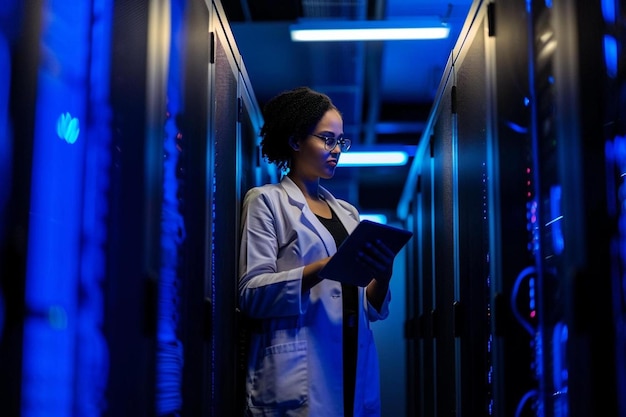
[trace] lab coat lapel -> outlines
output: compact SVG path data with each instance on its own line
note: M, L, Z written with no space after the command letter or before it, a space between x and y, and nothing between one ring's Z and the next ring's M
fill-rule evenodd
M329 256L336 252L336 246L332 236L325 226L323 226L316 216L310 209L306 203L304 196L301 191L293 181L289 177L285 176L281 181L282 186L285 190L292 204L293 204L301 209L305 221L302 222L303 226L307 227L314 231L319 236L323 243Z
M337 216L346 229L350 235L359 223L354 218L349 215L347 211L343 208L330 192L323 187L320 186L320 194L326 201Z

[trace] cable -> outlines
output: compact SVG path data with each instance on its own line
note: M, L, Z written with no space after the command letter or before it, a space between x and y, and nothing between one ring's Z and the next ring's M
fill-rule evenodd
M530 398L536 397L540 396L538 390L534 389L529 391L521 398L521 399L516 409L515 413L515 417L520 417L524 407Z
M514 315L520 323L527 331L530 335L534 335L536 333L536 329L525 319L519 311L517 307L517 297L521 283L523 279L537 272L534 266L529 266L522 270L518 275L515 280L513 288L511 292L511 308Z

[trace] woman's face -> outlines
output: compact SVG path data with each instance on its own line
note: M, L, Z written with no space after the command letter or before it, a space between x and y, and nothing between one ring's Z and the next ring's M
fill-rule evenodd
M292 168L301 176L309 178L322 178L327 179L331 178L334 174L341 152L340 146L338 145L330 151L325 149L325 141L315 135L330 137L338 137L343 135L343 121L341 116L337 110L331 109L326 112L311 134L298 142L298 147L294 152Z

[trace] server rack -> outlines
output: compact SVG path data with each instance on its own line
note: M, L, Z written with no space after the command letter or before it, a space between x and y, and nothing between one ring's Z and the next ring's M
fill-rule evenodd
M519 2L505 0L494 2L476 1L446 69L433 111L410 173L398 211L420 239L413 249L414 262L408 263L419 284L409 290L412 304L409 308L409 349L415 369L408 387L419 392L410 408L414 415L453 415L447 404L456 404L456 415L555 416L624 415L624 320L622 222L624 156L624 46L623 1L540 1ZM451 254L451 265L439 266L436 254ZM452 353L456 353L454 365L441 366L440 361ZM481 409L464 395L472 391L485 407ZM466 374L488 376L477 386ZM466 369L467 357L482 358ZM468 334L458 324L475 324ZM484 208L483 223L478 219L479 206ZM475 194L484 193L484 204ZM471 235L473 246L464 241ZM482 176L485 186L476 185ZM477 325L487 319L488 326Z
M543 343L540 365L538 409L547 416L624 415L624 369L623 330L620 325L623 318L623 284L619 265L623 262L623 254L615 250L621 235L618 172L614 150L624 133L623 110L623 2L610 0L598 2L566 1L549 4L531 2L533 45L532 51L533 89L535 93L534 124L535 160L539 173L536 189L539 211L537 265L539 280L539 334Z
M0 397L11 416L89 415L232 415L238 408L235 376L237 336L235 302L239 208L242 192L251 186L275 180L275 174L257 155L261 115L245 68L219 1L179 1L165 2L84 2L80 6L62 2L24 4L24 20L16 8L17 46L11 57L16 69L11 78L11 113L1 115L15 127L9 211L2 213L2 282L0 299L11 296L9 303L0 303ZM69 113L55 121L60 111Z
M418 155L411 169L397 214L412 224L419 241L416 256L422 264L411 263L419 286L410 289L409 317L415 339L408 340L417 367L409 382L410 387L421 392L409 406L415 415L514 415L535 382L531 368L533 337L516 317L518 303L528 306L527 290L517 297L516 281L533 261L529 253L526 211L528 195L529 132L527 42L518 35L526 32L524 4L475 1L471 8L465 25L448 61L427 126L418 146ZM522 313L525 318L532 314L527 308Z
M418 357L409 359L420 366L409 380L409 386L420 392L409 406L414 415L488 415L493 412L494 402L493 346L497 343L493 331L491 298L493 289L491 276L488 195L489 179L488 150L490 129L488 115L491 106L488 52L490 23L494 19L486 2L476 2L472 7L465 26L445 69L435 103L416 158L404 195L413 207L409 216L418 241L413 256L420 261L411 263L418 285L409 289L410 351ZM398 214L402 218L404 208L401 203Z

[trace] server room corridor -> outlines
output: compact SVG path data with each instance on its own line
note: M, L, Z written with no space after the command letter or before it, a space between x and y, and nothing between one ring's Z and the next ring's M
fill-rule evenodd
M410 52L422 41L330 41L299 45L272 36L296 23L322 22L326 30L337 21L421 21L393 1L359 0L220 1L206 0L44 2L5 0L0 12L0 416L13 417L215 417L242 415L246 348L245 324L237 299L242 197L253 186L278 182L283 174L260 155L260 133L269 89L307 80L344 109L345 136L353 140L333 179L322 182L336 197L354 202L363 217L407 230L414 236L394 260L389 318L372 324L381 370L381 417L626 417L626 245L624 180L626 169L626 2L622 0L472 0L435 4L432 0L401 3L424 13L437 6L447 13L438 25L451 28L441 67L425 70L434 58ZM358 156L371 156L379 163L389 150L405 157L393 166L359 165ZM431 91L432 103L411 101L419 87ZM401 99L386 101L392 82ZM335 13L332 18L316 16L318 9ZM266 26L267 40L251 29ZM281 69L267 74L268 64Z

